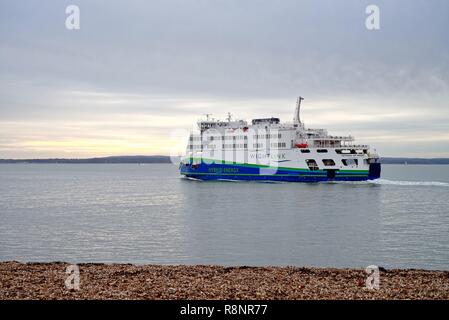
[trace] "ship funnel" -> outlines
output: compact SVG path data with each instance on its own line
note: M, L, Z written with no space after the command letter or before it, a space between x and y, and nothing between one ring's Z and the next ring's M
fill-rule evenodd
M304 98L300 96L297 98L296 107L294 121L295 124L301 124L300 117L300 109L301 101L305 99Z

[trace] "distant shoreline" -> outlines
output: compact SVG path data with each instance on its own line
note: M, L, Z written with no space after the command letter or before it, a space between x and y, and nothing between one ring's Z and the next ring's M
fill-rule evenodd
M64 262L42 263L22 263L12 261L0 263L0 299L143 299L147 300L200 299L246 299L266 300L278 299L297 300L322 299L342 299L346 300L367 299L449 299L449 271L438 271L407 269L389 269L379 268L379 289L366 288L367 274L364 269L351 269L267 266L267 267L194 265L142 265L87 263L78 265L80 283L78 291L66 286L65 282L68 276L66 271L69 264Z
M0 159L0 164L29 163L67 164L143 164L171 163L171 157L159 155L151 156L142 156L119 156L99 157L79 159L58 158L36 159ZM381 157L381 163L386 164L403 164L411 165L415 164L438 165L445 165L449 164L449 158L418 158L396 157Z

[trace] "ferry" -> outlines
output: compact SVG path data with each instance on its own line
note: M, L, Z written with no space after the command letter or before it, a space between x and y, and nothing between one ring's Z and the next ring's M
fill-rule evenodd
M230 113L225 121L216 120L207 115L205 119L198 121L198 129L190 133L185 156L181 157L180 167L180 174L185 177L203 180L245 180L268 181L309 182L334 181L360 181L378 179L381 173L381 166L377 152L368 145L355 143L352 136L341 136L329 135L326 129L314 129L306 127L300 117L300 112L302 97L298 97L293 122L282 122L277 117L252 119L251 124L244 120L232 120Z

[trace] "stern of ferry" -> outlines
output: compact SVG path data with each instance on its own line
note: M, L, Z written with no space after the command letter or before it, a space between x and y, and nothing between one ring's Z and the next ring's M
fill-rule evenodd
M380 159L377 153L372 154L372 152L369 156L368 160L369 166L368 180L372 180L380 178L381 174L381 166Z

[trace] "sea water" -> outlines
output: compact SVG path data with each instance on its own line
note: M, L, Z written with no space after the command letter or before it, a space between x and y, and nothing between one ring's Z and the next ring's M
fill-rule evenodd
M39 261L95 262L118 263L251 265L286 265L332 267L363 267L375 265L391 268L420 268L449 270L449 165L382 165L382 179L370 182L312 183L272 183L216 181L201 182L181 178L176 166L169 164L0 164L0 260Z

